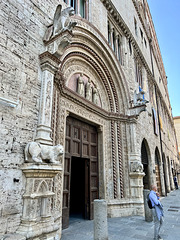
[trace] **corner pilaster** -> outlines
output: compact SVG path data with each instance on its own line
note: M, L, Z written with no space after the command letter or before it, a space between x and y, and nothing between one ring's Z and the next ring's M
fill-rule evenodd
M48 52L44 52L46 53L40 55L40 61L42 73L41 76L42 81L41 84L41 92L40 105L39 118L37 130L37 134L35 140L43 144L52 145L52 140L50 136L51 132L51 120L52 106L53 94L54 76L56 72L58 69L59 64L59 60Z

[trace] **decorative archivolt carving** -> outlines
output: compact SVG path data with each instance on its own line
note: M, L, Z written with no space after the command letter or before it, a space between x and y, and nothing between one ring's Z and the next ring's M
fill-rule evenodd
M64 68L63 67L65 63L68 59L69 58L74 56L78 57L78 56L83 58L84 59L96 70L98 75L99 75L102 82L105 88L109 99L110 107L111 111L114 112L114 104L117 113L119 112L119 108L118 95L116 90L115 85L111 77L111 75L105 64L99 56L90 48L82 44L71 44L75 47L76 46L81 48L87 51L90 51L92 55L95 59L97 61L95 61L90 57L84 53L80 52L74 52L70 53L63 59L60 70ZM99 67L100 65L101 67L101 68ZM103 71L101 69L102 67ZM113 96L112 94L113 92Z
M117 144L118 142L117 146L118 154L119 170L120 186L120 197L123 198L124 196L124 180L123 167L123 163L122 148L122 138L121 129L121 125L118 121L117 126Z
M117 184L117 168L116 159L117 161L116 154L116 143L115 128L115 122L113 121L111 121L111 131L112 147L112 154L113 170L113 177L114 193L114 198L116 199L118 195Z

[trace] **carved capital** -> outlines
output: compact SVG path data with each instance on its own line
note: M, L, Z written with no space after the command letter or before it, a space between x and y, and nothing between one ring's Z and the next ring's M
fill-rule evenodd
M50 52L47 51L41 54L40 55L39 57L42 71L48 70L50 72L54 74L55 74L58 69L60 62L60 60L55 56L50 53Z

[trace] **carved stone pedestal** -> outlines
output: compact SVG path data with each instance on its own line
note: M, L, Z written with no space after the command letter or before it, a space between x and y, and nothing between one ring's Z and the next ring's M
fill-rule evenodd
M25 192L23 196L23 214L20 226L16 232L26 237L26 239L45 240L58 240L59 238L57 232L59 229L60 225L56 223L53 215L54 209L54 203L53 198L55 194L54 191L54 178L62 169L61 165L43 164L37 165L29 163L23 165L22 170L25 175L26 179L26 188Z
M130 178L131 192L132 199L133 198L139 198L139 199L141 198L142 200L143 196L143 178L145 175L144 173L140 172L132 172L129 174Z
M145 173L143 171L143 166L141 162L137 160L133 160L135 161L131 161L130 168L130 174L129 172L130 182L131 194L132 200L134 204L135 205L137 210L136 214L139 215L143 215L144 213L143 195L143 178L145 175Z

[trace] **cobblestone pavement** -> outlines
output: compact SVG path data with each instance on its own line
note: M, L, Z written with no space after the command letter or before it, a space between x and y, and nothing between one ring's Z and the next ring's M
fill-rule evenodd
M140 216L129 216L131 217L112 218L108 218L108 232L109 240L152 240L153 238L153 222L149 223L145 221L144 217ZM169 193L167 197L162 198L161 201L164 207L164 216L165 214L164 223L161 232L161 237L165 240L180 240L180 190L175 190ZM84 220L75 218L70 218L70 224L69 228L62 231L62 236L61 240L93 240L93 221Z

